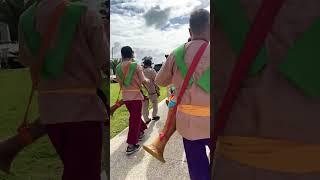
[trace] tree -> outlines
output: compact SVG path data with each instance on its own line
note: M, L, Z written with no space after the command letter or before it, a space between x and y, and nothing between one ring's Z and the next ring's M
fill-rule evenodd
M111 60L110 63L110 67L112 68L113 74L116 74L116 68L121 62L121 60L117 58L115 58Z
M36 1L37 0L29 0L26 2L23 0L0 0L0 22L7 24L9 27L11 39L13 41L18 41L18 30L19 18L22 13Z

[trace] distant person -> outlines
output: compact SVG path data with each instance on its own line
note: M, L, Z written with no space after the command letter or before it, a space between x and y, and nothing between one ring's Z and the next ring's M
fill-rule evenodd
M127 139L128 146L126 152L128 155L132 154L140 149L140 145L138 143L144 136L144 132L147 128L145 122L141 119L142 113L142 102L145 98L141 91L142 86L143 87L142 83L146 83L149 82L147 78L144 75L142 67L136 63L133 59L134 57L134 53L131 47L126 46L121 49L122 61L117 67L116 74L117 82L119 82L120 87L122 94L122 98L130 114L129 121L129 130L128 134Z
M160 95L159 88L155 83L155 78L157 74L155 70L152 67L152 57L146 57L143 62L143 71L144 75L151 81L149 83L145 83L145 86L147 90L148 96L148 98L144 101L143 102L142 112L144 119L145 122L148 123L152 120L156 121L160 119L161 118L157 115L158 111L158 98ZM152 118L153 119L149 118L149 109L148 111L149 105L149 100L151 101L153 106L152 114Z
M19 25L19 60L30 69L33 84L35 84L38 75L36 68L39 62L38 55L43 42L43 38L47 36L46 32L54 12L63 7L63 16L58 18L62 25L58 25L49 48L46 52L44 61L44 65L40 70L40 80L36 88L38 92L38 100L41 122L46 125L48 135L62 162L64 169L62 177L63 180L77 179L78 180L100 180L101 172L101 164L102 138L103 122L107 117L106 109L102 102L97 96L97 89L100 88L102 80L100 71L107 69L108 50L106 50L108 45L107 37L101 20L97 14L87 9L84 5L61 0L42 0L36 2L21 15Z
M176 120L176 128L177 130L183 138L184 147L187 159L190 176L192 180L210 180L210 163L206 151L206 147L208 147L210 143L210 43L210 14L207 10L199 9L192 12L189 23L190 29L191 41L182 45L173 51L169 56L156 77L156 83L161 86L166 86L173 84L175 88L175 98L177 98L188 70L197 52L204 46L205 50L194 72L192 81L187 88L177 109Z

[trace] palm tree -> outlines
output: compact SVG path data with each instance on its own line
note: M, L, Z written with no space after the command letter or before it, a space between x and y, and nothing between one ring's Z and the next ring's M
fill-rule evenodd
M7 24L9 27L11 39L13 41L17 41L18 39L18 30L19 18L22 13L36 1L37 0L29 0L26 2L23 0L0 0L0 22Z
M121 60L117 58L115 58L111 60L110 63L110 67L112 68L113 72L113 74L116 74L116 69L117 65L121 63Z

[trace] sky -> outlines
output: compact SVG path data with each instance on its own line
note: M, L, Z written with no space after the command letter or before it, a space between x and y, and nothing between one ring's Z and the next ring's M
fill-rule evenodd
M135 53L135 58L139 63L144 56L152 56L155 64L165 62L165 54L170 54L174 49L188 40L189 36L189 17L191 12L195 9L204 8L210 11L210 0L111 0L110 15L110 27L111 31L110 34L110 51L111 53L113 48L113 58L120 58L121 56L120 49L124 46L131 46Z

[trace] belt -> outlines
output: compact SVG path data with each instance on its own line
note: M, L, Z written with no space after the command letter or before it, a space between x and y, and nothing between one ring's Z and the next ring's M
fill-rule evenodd
M47 90L39 90L39 93L42 94L69 94L67 93L74 94L96 94L96 88L71 88L69 89L63 89Z
M216 153L220 155L226 159L232 160L242 164L256 168L286 173L303 173L320 172L320 144L307 144L294 142L283 140L272 139L252 137L225 136L218 139L217 149Z
M122 92L140 92L140 89L122 89Z
M205 117L210 117L210 107L206 106L191 105L181 104L179 105L178 106L178 111L194 116Z

